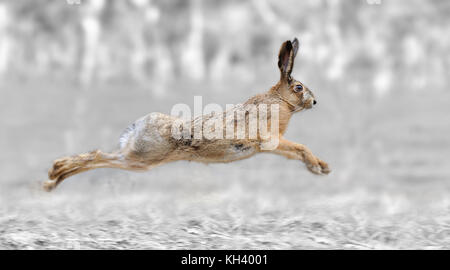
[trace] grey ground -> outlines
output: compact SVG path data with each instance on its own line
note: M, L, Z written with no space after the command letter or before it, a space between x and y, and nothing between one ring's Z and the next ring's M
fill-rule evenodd
M448 94L415 93L390 96L369 102L360 97L339 98L339 92L315 90L319 104L314 110L298 114L292 119L286 138L309 145L317 155L329 163L333 171L330 176L322 177L310 175L301 163L277 156L263 155L235 163L208 165L184 162L169 164L145 173L135 173L104 169L90 172L70 178L53 193L45 193L39 188L53 159L98 148L105 150L114 149L121 131L130 123L142 115L154 111L169 112L173 104L180 102L191 104L195 94L204 95L204 102L235 103L244 101L248 93L255 94L270 87L269 79L242 91L235 85L225 92L206 86L185 88L182 96L175 92L160 101L153 99L147 89L126 85L104 86L83 90L60 83L20 83L3 86L0 104L0 172L0 249L129 249L204 249L232 248L253 249L388 249L431 249L450 248L449 182L450 178L449 156L450 152Z

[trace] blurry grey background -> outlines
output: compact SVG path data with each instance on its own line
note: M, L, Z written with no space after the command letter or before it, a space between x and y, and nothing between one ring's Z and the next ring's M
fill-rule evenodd
M396 0L311 1L277 0L231 1L136 0L132 1L44 0L0 1L0 248L219 248L450 248L450 138L449 76L450 64L450 1ZM184 162L169 164L144 173L134 173L109 169L92 171L69 178L51 195L39 189L54 159L98 148L107 151L117 147L119 134L134 120L153 111L169 113L175 103L193 104L193 95L202 95L204 103L237 104L256 94L267 90L278 80L277 55L281 42L298 36L301 45L292 75L312 89L318 99L318 107L293 116L286 134L288 139L307 145L315 154L330 164L333 174L323 177L311 175L300 162L264 154L236 163L207 165Z

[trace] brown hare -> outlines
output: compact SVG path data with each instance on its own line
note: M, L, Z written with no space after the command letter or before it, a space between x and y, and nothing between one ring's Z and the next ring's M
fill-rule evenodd
M256 106L265 104L270 106L275 105L278 114L276 132L263 138L260 134L256 136L250 137L250 129L245 129L243 136L239 137L234 134L225 138L207 138L194 136L195 131L191 128L183 130L185 137L174 136L174 126L187 121L195 127L218 116L233 115L239 113L239 109L227 110L223 115L211 114L179 122L180 118L159 113L153 113L139 119L126 129L120 140L120 149L112 153L105 153L98 150L87 153L55 160L48 174L50 180L45 181L44 188L48 191L52 190L66 178L79 173L98 168L117 168L136 171L144 171L156 166L173 161L182 160L197 161L206 163L221 162L230 162L247 158L261 152L268 152L273 153L304 162L307 168L314 174L328 174L330 170L327 163L316 157L306 146L286 140L283 136L292 115L296 112L311 108L317 103L312 92L305 85L291 77L295 58L299 47L299 43L296 38L292 41L287 41L282 44L279 53L278 65L281 74L279 82L272 87L268 92L254 96L241 105L235 107L246 112L241 119L247 124L251 121L249 111L250 106ZM261 146L275 136L277 144L270 148ZM224 120L227 125L231 123L233 131L239 123L231 117L232 121ZM272 117L275 112L266 110L266 118ZM273 121L266 125L273 127ZM263 115L260 111L259 115Z

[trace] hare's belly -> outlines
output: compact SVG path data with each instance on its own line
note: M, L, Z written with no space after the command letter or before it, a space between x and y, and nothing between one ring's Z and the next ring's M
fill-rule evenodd
M252 156L257 153L256 147L252 145L247 145L240 143L235 144L221 145L209 145L202 149L198 149L194 155L196 156L195 160L202 162L212 163L216 162L221 163L226 162L230 162L245 159Z
M249 157L253 155L257 152L255 147L250 145L238 144L234 144L228 148L226 152L225 158L230 160L230 161L243 159Z

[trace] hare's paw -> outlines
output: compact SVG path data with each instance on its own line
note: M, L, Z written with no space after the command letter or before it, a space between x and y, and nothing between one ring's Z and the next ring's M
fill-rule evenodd
M57 181L52 180L48 180L43 183L43 189L48 192L49 192L56 188L57 184Z
M307 163L307 167L309 171L313 173L318 175L322 175L329 174L331 171L327 163L317 158L316 159L312 161Z
M318 159L318 162L321 169L321 173L324 174L328 174L332 171L331 170L326 162L322 161L323 160Z
M320 175L321 173L321 167L318 165L314 165L308 164L307 166L308 170L314 174Z

